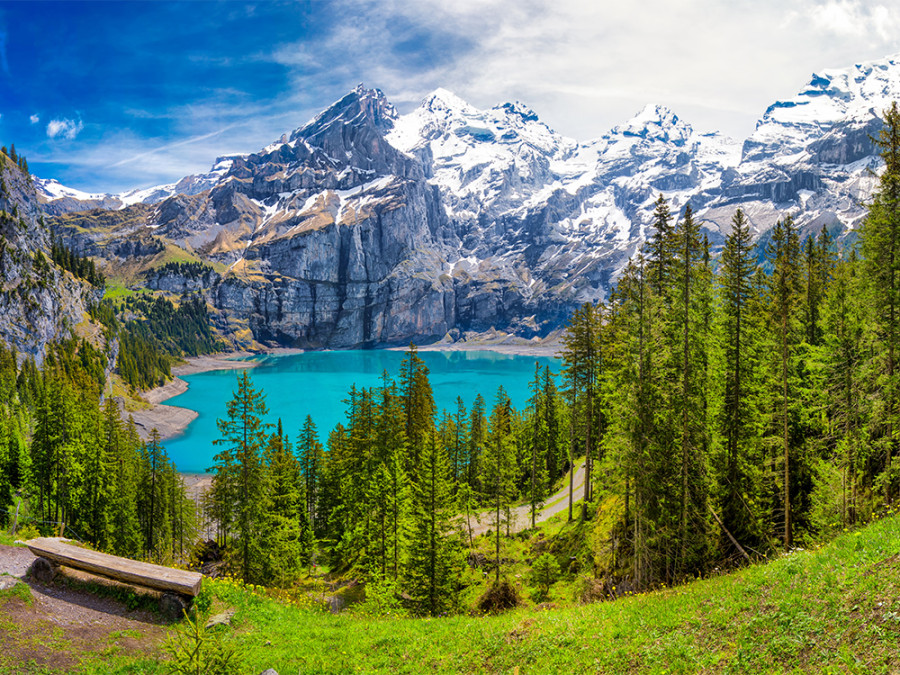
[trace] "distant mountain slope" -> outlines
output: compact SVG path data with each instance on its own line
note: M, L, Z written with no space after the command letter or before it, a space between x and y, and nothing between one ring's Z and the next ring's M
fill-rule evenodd
M582 144L557 134L520 102L480 111L446 90L435 90L415 111L400 117L381 91L358 87L308 123L255 154L220 158L211 172L159 188L113 196L74 194L51 182L41 183L48 212L60 214L53 226L78 250L105 258L111 268L147 269L161 262L160 252L173 248L216 269L199 285L174 273L150 274L147 282L169 290L202 287L226 323L240 325L260 341L311 347L369 345L497 327L526 335L543 334L560 324L577 303L605 296L618 270L646 239L653 201L663 193L677 213L690 200L714 246L723 240L736 207L744 208L757 234L764 234L777 220L790 212L806 233L826 226L839 236L850 234L863 216L879 162L870 138L881 127L880 113L900 92L900 60L888 58L814 76L796 97L772 105L743 144L717 134L700 134L666 107L652 105L595 140ZM122 209L118 217L70 213L83 208Z

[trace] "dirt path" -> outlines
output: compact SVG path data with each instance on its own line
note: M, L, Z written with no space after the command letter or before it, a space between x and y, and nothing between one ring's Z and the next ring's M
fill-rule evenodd
M7 575L23 581L29 587L32 600L30 604L15 596L0 595L0 673L67 672L84 658L84 654L141 653L157 655L166 632L166 624L157 615L144 609L132 610L117 600L80 590L77 584L98 579L65 568L52 584L43 584L28 577L27 571L35 557L27 548L0 545L0 579Z
M536 514L536 522L543 522L555 515L568 509L569 485L567 473L565 483L563 487L544 501L545 506ZM529 504L523 504L512 509L512 522L510 528L510 532L519 532L531 526ZM482 512L478 523L473 517L472 530L473 536L478 536L493 528L494 516L489 512ZM583 460L576 468L574 478L574 495L573 504L582 501L585 475Z

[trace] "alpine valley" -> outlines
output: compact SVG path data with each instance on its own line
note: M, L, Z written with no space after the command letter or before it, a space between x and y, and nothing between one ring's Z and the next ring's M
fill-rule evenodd
M740 142L715 133L700 134L668 108L653 104L596 139L581 143L557 134L523 103L509 103L480 111L444 89L433 92L411 113L399 116L383 92L358 86L308 123L253 154L219 157L208 174L185 177L176 183L116 195L84 193L43 178L16 186L21 206L36 223L42 210L49 230L77 255L92 257L106 277L129 287L145 287L175 295L199 290L207 300L215 326L234 346L361 347L421 340L463 340L494 329L528 338L544 336L561 326L579 303L605 297L621 268L649 236L654 201L662 194L677 213L690 202L714 248L722 243L735 210L742 207L756 236L764 237L777 220L791 213L804 235L826 228L840 241L854 237L881 164L871 138L882 126L881 112L900 95L900 56L817 73L794 97L773 103L759 120L752 136ZM18 319L2 321L3 339L23 349ZM49 296L37 300L51 318L59 301ZM43 344L54 331L49 327L34 337ZM3 202L8 212L17 192ZM41 344L26 349L39 354Z

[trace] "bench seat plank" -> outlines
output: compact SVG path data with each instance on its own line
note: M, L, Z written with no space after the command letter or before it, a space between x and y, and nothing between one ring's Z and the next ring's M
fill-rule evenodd
M133 560L78 547L64 542L57 538L42 537L25 541L26 546L37 556L43 557L58 564L100 575L116 580L162 591L172 592L194 597L199 593L202 581L202 574Z

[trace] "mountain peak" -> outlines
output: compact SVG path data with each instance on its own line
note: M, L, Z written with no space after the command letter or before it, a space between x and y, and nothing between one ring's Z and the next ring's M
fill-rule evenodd
M383 92L378 89L368 89L361 83L306 124L293 132L290 137L291 143L299 138L313 139L333 127L335 123L359 126L370 126L382 132L390 131L398 114Z
M540 121L537 114L533 109L518 101L513 102L509 102L496 106L495 110L501 111L508 115L515 115L519 117L524 121Z
M654 140L669 141L678 144L685 142L693 132L692 127L681 119L671 110L666 106L655 104L647 104L643 109L623 124L617 126L613 129L613 133L628 137L637 137L648 140Z
M421 105L422 108L434 111L444 111L473 112L475 109L470 104L459 97L449 90L442 88L437 88L425 97Z

